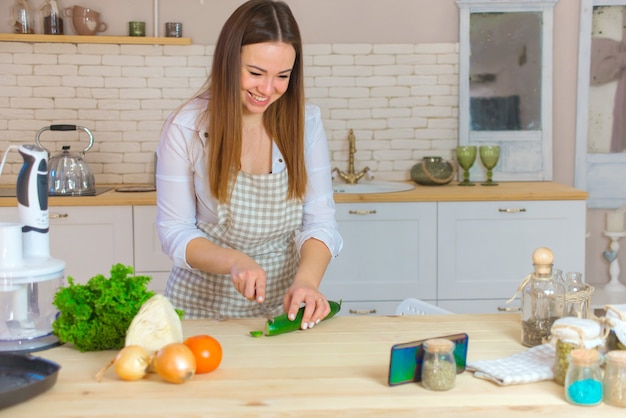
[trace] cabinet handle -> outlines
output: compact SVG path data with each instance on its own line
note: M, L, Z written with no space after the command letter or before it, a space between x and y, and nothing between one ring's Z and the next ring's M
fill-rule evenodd
M68 213L50 213L49 216L50 219L55 219L66 218L69 216Z
M376 214L376 210L351 210L350 209L349 214L354 215L371 215Z
M517 307L498 307L497 310L501 312L521 312L521 308Z
M502 209L503 208L499 209L499 212L508 213L517 213L526 212L526 209L524 208L508 208Z
M376 309L350 309L349 312L350 314L361 315L369 315L376 314Z

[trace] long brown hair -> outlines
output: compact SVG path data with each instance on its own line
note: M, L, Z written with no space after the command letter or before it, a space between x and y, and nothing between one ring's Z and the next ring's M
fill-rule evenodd
M304 158L304 91L301 37L297 23L288 5L281 1L265 0L250 0L236 9L223 26L216 45L208 88L210 104L208 110L208 173L211 193L221 202L229 201L231 181L239 171L242 145L242 105L240 93L241 46L265 42L283 42L292 45L295 50L295 61L286 92L264 112L263 123L270 137L274 139L285 160L289 180L287 199L302 199L307 185L307 176Z

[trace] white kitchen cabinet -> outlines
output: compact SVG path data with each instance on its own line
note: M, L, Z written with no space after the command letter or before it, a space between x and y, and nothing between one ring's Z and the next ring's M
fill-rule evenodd
M49 224L50 252L52 257L62 260L66 263L65 276L71 276L78 283L85 283L92 277L99 274L109 277L111 268L114 264L120 263L133 266L133 223L131 206L64 206L60 207L49 207ZM17 208L3 207L0 211L1 221L17 222Z
M400 301L409 296L432 302L436 299L436 241L436 213L437 205L433 202L409 203L338 203L336 216L344 241L343 252L329 265L320 289L331 300L343 300L343 305L340 314L354 314L358 315L377 314L393 314Z
M532 253L538 247L549 247L554 253L554 267L566 271L585 271L585 236L586 202L582 200L558 201L503 201L481 202L438 202L437 304L456 313L495 313L498 306L506 307L505 303L515 292L523 278L533 270Z
M134 224L134 246L135 268L136 274L152 276L152 280L149 284L149 288L160 293L164 293L167 280L172 264L171 259L162 252L159 238L158 238L156 226L156 218L157 210L156 206L133 206Z

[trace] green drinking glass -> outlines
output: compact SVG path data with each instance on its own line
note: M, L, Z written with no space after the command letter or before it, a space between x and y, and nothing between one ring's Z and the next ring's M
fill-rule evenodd
M476 184L469 181L469 170L475 162L477 155L477 146L458 146L456 149L457 160L460 167L464 170L463 177L463 181L459 182L459 186L473 186Z
M484 145L479 147L479 151L480 159L483 165L487 170L487 180L481 183L482 186L497 186L498 184L493 181L493 169L497 164L499 160L500 152L500 146L488 145Z

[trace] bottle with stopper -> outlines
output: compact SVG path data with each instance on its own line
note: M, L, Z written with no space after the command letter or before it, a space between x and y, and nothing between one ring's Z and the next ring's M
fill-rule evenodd
M553 263L554 257L552 251L544 246L535 250L532 255L534 270L523 282L521 298L522 334L521 333L522 344L528 347L532 347L545 343L549 340L551 328L554 322L564 315L566 292L564 284L556 279L553 273Z

